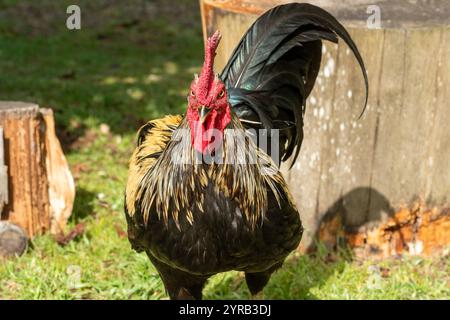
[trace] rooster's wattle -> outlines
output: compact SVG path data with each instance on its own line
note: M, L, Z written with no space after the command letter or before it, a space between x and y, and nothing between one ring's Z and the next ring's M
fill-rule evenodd
M136 148L130 162L125 204L129 240L136 251L145 251L160 274L171 299L201 299L203 286L208 278L217 273L232 270L244 271L248 287L252 294L259 293L268 282L272 273L281 266L288 254L298 246L303 231L299 215L279 169L279 164L292 156L294 162L298 155L303 137L303 118L305 102L312 89L320 67L322 39L337 42L337 35L344 39L357 58L363 72L367 89L367 76L361 56L351 38L342 25L327 12L313 5L294 3L273 8L260 17L250 28L239 43L220 76L214 75L213 66L215 52L220 40L218 31L209 38L205 47L205 60L201 73L191 83L186 116L169 116L149 122L139 130ZM264 145L277 146L268 151L261 146L265 136L269 141ZM262 139L260 132L267 133Z

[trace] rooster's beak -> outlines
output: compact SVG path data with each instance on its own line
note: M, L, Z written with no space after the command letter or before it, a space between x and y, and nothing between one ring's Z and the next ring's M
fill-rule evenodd
M211 109L208 108L204 106L201 106L201 108L199 114L199 119L200 123L204 123L205 120L209 113L210 113Z

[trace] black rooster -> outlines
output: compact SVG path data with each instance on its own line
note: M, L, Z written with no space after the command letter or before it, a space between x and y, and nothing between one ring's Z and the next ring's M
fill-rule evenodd
M363 71L367 91L368 85L366 71L361 57L355 45L342 25L326 11L310 4L289 4L273 8L260 17L245 34L219 77L213 74L213 63L220 36L218 32L208 39L205 50L205 61L200 75L191 83L186 116L169 116L151 121L142 127L138 133L137 146L130 163L125 205L129 239L135 251L145 251L159 272L171 299L201 299L203 286L209 277L220 272L235 270L244 271L248 287L252 295L261 292L275 270L280 268L288 254L298 246L303 231L299 215L278 166L293 155L293 162L298 155L303 137L303 117L305 101L312 89L320 67L322 39L337 42L337 35L344 39L354 53ZM270 153L259 147L260 140L248 135L238 135L245 129L274 129L278 131L267 131L270 139L277 138L271 132L278 132L278 148Z

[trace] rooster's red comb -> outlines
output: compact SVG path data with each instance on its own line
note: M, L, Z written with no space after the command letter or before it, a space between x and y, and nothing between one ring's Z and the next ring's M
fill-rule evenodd
M208 38L205 47L205 58L204 62L197 85L199 89L200 88L204 89L205 94L208 92L209 88L212 83L214 79L214 73L213 68L214 64L214 60L217 48L221 38L220 32L216 31L212 36Z

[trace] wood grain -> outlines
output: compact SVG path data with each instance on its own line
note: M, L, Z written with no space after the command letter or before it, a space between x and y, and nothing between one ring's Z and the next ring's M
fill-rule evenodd
M4 131L4 144L5 164L8 168L8 182L9 200L1 215L2 220L7 220L20 226L25 229L30 237L52 230L56 233L59 229L55 227L55 218L63 228L72 208L74 195L73 180L58 141L54 132L53 113L46 111L42 112L37 105L29 103L0 101L0 125ZM63 214L58 214L62 209L66 209ZM63 160L58 161L58 157Z

